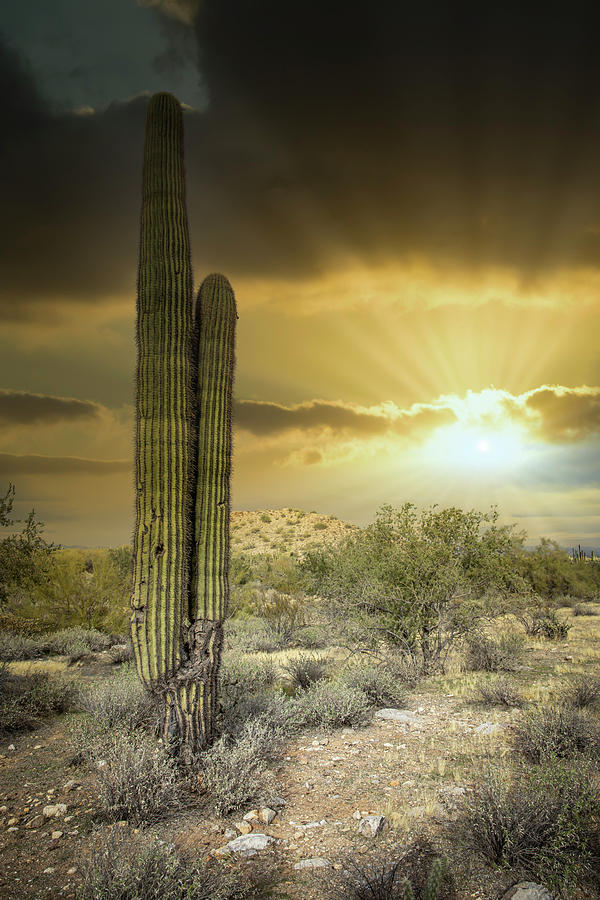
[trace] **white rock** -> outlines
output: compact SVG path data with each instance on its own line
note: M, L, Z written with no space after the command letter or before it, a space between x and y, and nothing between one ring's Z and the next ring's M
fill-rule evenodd
M368 815L361 819L358 825L358 831L362 834L372 837L377 836L382 830L387 821L383 815Z
M262 833L254 833L247 835L242 835L227 843L227 847L232 853L249 854L253 854L263 849L276 840L272 837Z
M417 722L418 718L416 714L409 710L403 709L387 708L376 711L375 714L375 718L406 724L413 724Z
M65 815L67 811L67 805L62 803L57 803L57 804L45 806L42 811L43 816L47 818L53 818L51 817L59 818Z
M18 824L18 818L13 816L14 817L9 818L7 822L8 827L9 826L13 826L17 824Z
M531 882L521 882L507 891L503 896L501 900L553 900L552 896L544 886Z
M7 828L7 831L10 832L15 832L19 830L18 827L14 826Z
M67 870L67 875L74 875L78 871L77 867L72 867Z
M259 812L259 818L265 825L270 825L271 823L277 815L277 813L275 810L268 807L262 807Z
M10 744L8 747L8 750L11 751L15 751L16 749L15 745L14 744Z
M484 735L488 735L493 734L503 729L505 726L495 723L489 722L485 722L476 727L474 732Z
M43 874L52 874L55 872L55 868L53 867L49 867L43 870Z
M357 809L352 815L352 819L353 818L357 820L360 820L362 817L361 811Z
M51 835L52 840L58 840L62 837L64 832L62 831L57 830L52 832Z
M238 833L235 828L227 828L224 833L224 836L228 841L233 839L238 836Z
M305 869L327 868L331 867L331 862L325 858L317 857L299 861L294 865L294 869L298 870Z

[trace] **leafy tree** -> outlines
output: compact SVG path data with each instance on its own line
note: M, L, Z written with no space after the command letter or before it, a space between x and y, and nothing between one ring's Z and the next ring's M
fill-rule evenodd
M514 575L514 562L520 545L510 526L498 526L496 509L486 513L455 508L441 509L434 507L420 513L413 504L407 503L397 510L388 505L381 508L374 523L336 547L325 548L307 555L302 565L310 589L328 600L336 622L345 622L348 636L358 645L375 649L385 644L400 648L414 658L425 673L443 666L449 650L456 639L469 633L483 620L502 611L506 597L523 589L522 579Z
M13 519L12 515L15 493L15 486L10 483L6 494L0 498L0 527L10 529L12 533L0 540L0 607L5 606L10 595L16 592L21 593L43 583L47 577L49 560L58 546L45 540L42 535L44 525L36 517L33 508L25 520ZM20 525L21 530L14 530Z
M518 570L533 592L547 600L556 600L566 595L584 599L590 599L598 595L600 588L600 565L597 560L581 559L573 560L567 551L562 549L555 541L542 537L537 547L529 551L522 549L518 559Z

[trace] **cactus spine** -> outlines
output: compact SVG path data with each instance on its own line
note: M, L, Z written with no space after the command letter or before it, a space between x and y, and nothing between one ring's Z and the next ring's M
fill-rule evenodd
M177 739L187 762L214 738L222 625L228 598L229 524L229 480L231 468L231 408L234 362L235 299L228 281L222 276L208 276L200 290L193 321L192 277L185 195L182 110L178 101L170 94L153 95L147 109L138 282L137 331L136 504L131 630L137 669L143 683L161 699L163 738Z

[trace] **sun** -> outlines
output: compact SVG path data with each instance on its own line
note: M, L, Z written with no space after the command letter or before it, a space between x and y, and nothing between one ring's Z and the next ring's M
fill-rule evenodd
M428 462L439 468L466 469L472 472L505 473L514 472L524 464L528 455L527 439L523 429L510 423L503 423L486 432L485 437L476 425L459 421L454 424L437 429L423 447L423 455Z

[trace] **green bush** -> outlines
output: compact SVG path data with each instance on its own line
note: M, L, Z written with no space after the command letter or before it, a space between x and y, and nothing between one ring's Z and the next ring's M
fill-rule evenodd
M260 516L260 520L265 523L270 523L272 520L270 515L266 513L262 513Z
M371 705L383 707L397 706L403 703L406 698L406 687L393 671L392 671L383 664L379 665L364 666L356 665L342 672L339 678L340 682L349 687L363 692Z
M326 627L322 625L305 625L296 630L295 641L297 645L307 649L323 649L330 645L330 630Z
M468 852L478 854L489 862L516 870L519 874L545 884L561 896L567 895L578 885L596 877L599 845L598 818L600 803L596 778L588 768L577 765L553 762L538 769L518 772L513 778L492 769L465 798L457 817L448 828L449 839L459 841Z
M90 653L109 649L114 642L110 636L96 629L88 629L78 626L70 627L48 634L43 640L43 645L45 652L73 657L79 654L85 655Z
M173 845L144 836L136 835L121 827L115 827L108 832L96 835L91 852L83 867L83 878L77 893L78 900L239 900L248 895L248 887L240 877L224 866L214 863L209 866L192 857L178 853Z
M46 672L34 672L16 675L9 674L3 666L0 688L0 733L31 729L39 725L43 719L55 713L60 713L69 709L73 701L73 688L69 683L56 676L50 677Z
M582 755L597 757L600 751L600 727L597 722L579 710L560 705L525 712L513 727L514 747L528 761L536 764L545 763L557 758L566 758Z
M19 633L8 631L0 631L0 660L4 661L25 660L30 660L38 658L43 655L42 647L38 638L30 636L24 633Z
M367 724L371 718L370 703L363 691L338 683L320 681L313 684L290 702L291 722L298 727L306 727L310 726L320 728L355 727Z
M524 640L521 635L513 634L505 634L497 638L493 638L480 632L476 632L467 638L466 643L465 665L468 670L493 672L500 671L513 671L517 669L522 657L524 649Z
M98 800L105 816L111 821L127 820L134 825L146 824L168 816L179 808L182 796L182 785L178 778L176 763L152 737L137 729L111 731L109 738L105 736L105 742L100 755L97 749L90 759L95 770Z
M78 699L79 705L89 716L109 729L145 726L153 724L157 717L156 702L140 681L134 667L125 667L120 671L79 688Z
M284 664L283 668L294 690L303 689L307 689L311 685L326 678L330 663L326 657L322 657L310 654L303 653L295 657L290 659Z
M232 653L253 653L257 652L268 653L280 650L287 646L288 642L285 636L279 635L272 630L264 620L255 617L248 619L230 619L225 622L225 650Z
M259 717L247 721L235 738L222 737L201 758L201 787L210 809L220 816L228 815L244 806L266 801L272 789L272 777L267 762L276 755L283 734L265 717Z

